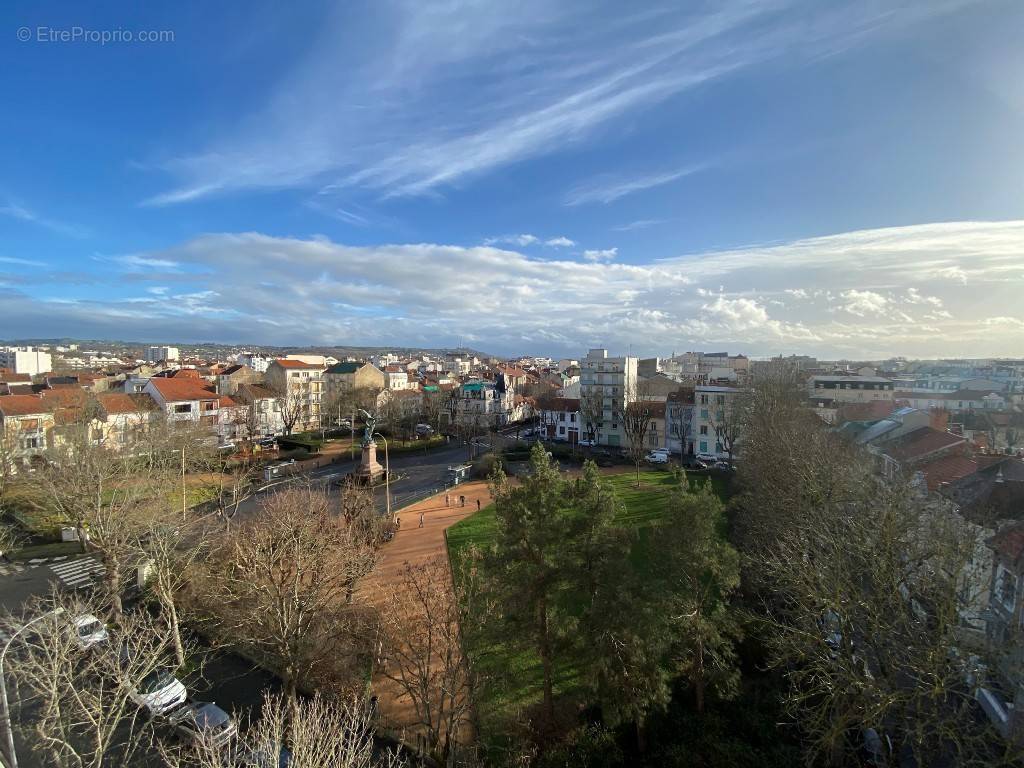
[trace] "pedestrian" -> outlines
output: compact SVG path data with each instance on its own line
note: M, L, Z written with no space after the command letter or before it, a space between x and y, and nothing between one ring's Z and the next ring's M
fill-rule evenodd
M465 507L465 497L464 495L460 495L460 505L461 507Z
M419 528L423 528L424 526L424 511L421 510L419 513Z
M446 493L445 500L446 507L450 507L450 494Z
M400 529L401 523L401 518L396 516L395 522L396 524L396 529Z
M478 498L476 501L477 510L480 511L481 507L481 500Z

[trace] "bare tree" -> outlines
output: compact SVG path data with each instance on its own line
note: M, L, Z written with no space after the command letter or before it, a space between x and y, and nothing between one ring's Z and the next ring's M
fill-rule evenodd
M442 765L447 764L452 745L467 724L472 708L473 680L468 659L462 652L461 639L462 606L476 605L479 592L475 572L468 569L453 583L447 557L438 557L421 564L405 563L399 582L385 587L381 623L385 659L379 671L399 687L403 695L411 701L417 725L424 730L429 753Z
M627 452L636 467L636 487L640 487L640 468L649 448L647 442L654 419L649 385L642 380L635 383L627 383L624 389L625 403L616 403L617 415L626 439Z
M587 438L592 444L596 444L603 425L603 408L602 393L598 391L581 392L580 405L580 411L581 425Z
M717 442L728 455L728 460L732 461L737 442L741 436L744 418L743 409L748 401L741 393L719 393L710 395L715 399L709 406L709 421Z
M23 725L50 765L71 768L99 768L110 764L129 765L136 754L152 742L153 729L132 697L140 682L156 670L174 668L168 653L170 643L165 628L143 611L123 615L120 625L107 627L104 640L93 634L86 644L79 632L78 624L89 620L85 617L104 614L103 605L69 596L61 596L32 605L21 621L32 622L30 640L19 647L18 664L8 667L32 711L26 712Z
M165 763L172 768L236 768L240 766L274 766L285 763L280 754L286 749L290 766L329 766L333 768L396 768L406 764L396 753L389 751L382 754L376 750L372 735L373 707L360 698L342 699L328 698L318 694L308 699L291 701L283 697L265 694L258 719L242 734L225 747L208 743L186 750L165 747L161 749Z
M304 404L301 398L290 396L287 391L279 390L274 392L274 401L278 408L281 414L283 429L285 435L291 435L297 424L302 420L304 413Z
M374 551L356 540L344 522L330 514L328 499L324 493L307 487L290 489L271 495L263 504L259 514L247 520L219 540L216 555L207 561L209 576L204 588L207 609L216 619L222 635L269 662L282 676L288 696L294 698L298 685L350 673L343 663L353 661L351 643L360 613L348 604L357 581L373 569Z

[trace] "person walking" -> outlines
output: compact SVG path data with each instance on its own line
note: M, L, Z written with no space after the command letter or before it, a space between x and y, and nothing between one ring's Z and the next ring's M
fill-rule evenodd
M450 507L450 494L446 493L445 497L445 501L446 507Z
M481 500L478 498L476 501L477 511L480 511L481 507Z
M421 510L419 513L419 528L423 528L424 526L424 511Z
M464 495L460 495L460 505L461 507L465 507L465 497Z

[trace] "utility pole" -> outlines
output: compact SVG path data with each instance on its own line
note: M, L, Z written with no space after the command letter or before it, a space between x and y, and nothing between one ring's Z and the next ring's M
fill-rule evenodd
M182 508L183 520L187 518L185 471L185 448L182 446L181 453L181 474Z

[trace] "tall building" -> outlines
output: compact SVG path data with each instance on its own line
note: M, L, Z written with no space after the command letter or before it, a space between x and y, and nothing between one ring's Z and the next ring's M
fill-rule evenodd
M287 432L315 429L320 428L320 413L323 390L323 366L287 359L276 359L268 367L266 378L268 388L283 399L282 417Z
M145 354L145 359L147 362L176 361L179 359L179 351L177 347L161 346L149 346Z
M238 355L237 360L239 364L247 366L257 373L265 373L270 365L272 358L266 354L245 352Z
M634 357L609 357L606 349L591 349L580 363L580 406L583 431L594 435L594 439L600 444L614 447L623 446L627 443L622 426L622 415L630 397L637 397L637 373L638 359Z
M52 371L52 359L49 353L30 346L24 347L0 347L0 367L7 368L15 373L33 375Z

